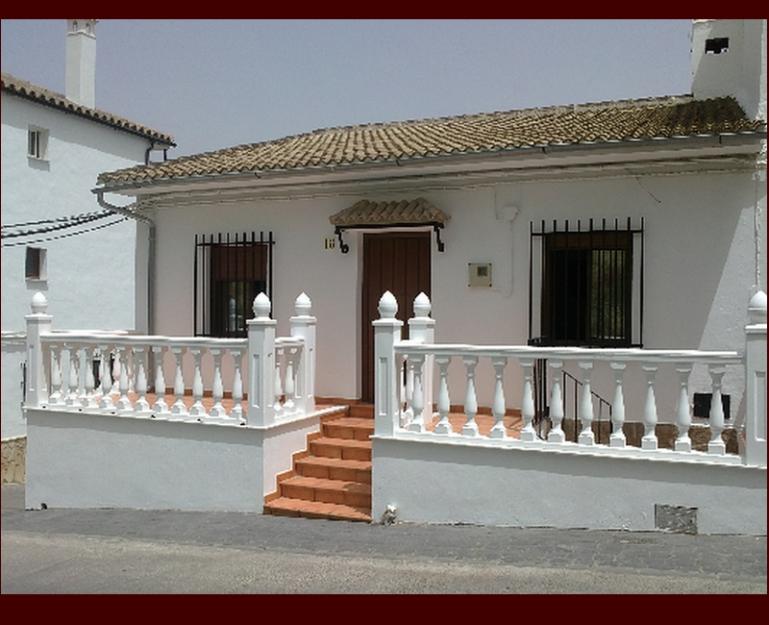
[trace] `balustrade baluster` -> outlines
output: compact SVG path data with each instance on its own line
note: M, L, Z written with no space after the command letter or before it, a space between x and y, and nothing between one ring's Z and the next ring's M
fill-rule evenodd
M475 368L478 362L478 358L473 356L462 358L466 368L467 385L465 401L464 407L467 419L462 429L462 435L472 437L478 436L478 426L475 420L478 410L475 386Z
M112 366L112 372L111 370L113 384L110 390L110 394L115 395L119 395L120 391L119 384L120 377L122 369L122 363L120 357L120 350L116 348L114 354Z
M221 366L222 350L213 348L209 350L212 356L214 364L214 375L212 387L212 395L214 404L209 413L210 417L217 418L226 418L227 416L225 408L222 404L223 394L223 386L221 372Z
M202 401L204 391L201 370L201 357L202 349L190 348L188 351L192 354L194 363L194 370L192 390L193 396L193 404L189 411L190 416L201 417L206 416L206 411Z
M582 392L580 400L580 419L582 427L578 440L578 444L591 446L595 444L595 437L592 428L593 418L594 420L591 381L591 376L593 365L591 361L579 362L579 366L582 370Z
M535 414L535 406L533 388L533 372L534 360L521 360L520 364L523 370L524 382L521 411L523 422L523 428L520 434L520 440L525 441L535 441L537 438L536 432L533 426L533 421ZM498 379L498 384L501 385L501 370Z
M136 346L133 351L133 366L136 371L136 382L135 389L138 396L134 406L134 412L137 414L147 414L150 410L150 406L146 398L147 386L147 381L145 365L145 355L146 351L143 346Z
M506 410L506 406L503 380L504 370L507 364L507 357L492 357L491 361L495 374L495 381L494 398L492 404L492 412L495 422L489 434L489 438L502 439L507 438L507 434L504 422L504 418Z
M411 406L413 414L410 422L407 429L412 432L425 432L425 426L423 416L423 412L425 405L423 386L423 368L425 360L425 356L420 354L409 356L409 362L412 363L413 371L413 390Z
M623 374L626 367L625 363L611 362L610 367L614 373L615 388L612 406L612 412L611 419L613 427L613 431L610 436L610 447L618 448L622 448L626 446L626 438L623 429L625 418L625 411L623 389Z
M688 391L688 380L693 366L683 363L675 369L679 375L680 388L676 416L676 425L678 432L674 447L675 451L692 452L691 440L689 436L689 431L691 424L691 414Z
M103 411L113 411L115 407L110 394L112 386L109 346L105 344L99 346L101 358L100 369L101 397L99 404L99 409Z
M284 406L284 411L288 413L293 412L295 407L294 397L295 389L295 379L294 374L295 368L294 363L298 349L288 347L284 350L285 366L285 384L284 391L285 397Z
M184 416L189 414L186 405L184 401L185 387L183 375L183 347L172 347L171 351L174 357L175 365L174 393L175 397L175 401L171 408L171 413L175 415Z
M68 407L80 407L80 399L78 395L79 380L78 355L78 351L76 346L70 345L68 351L69 368L68 375L69 379L68 384L68 391L65 403Z
M281 401L283 394L282 382L281 361L283 358L285 353L283 348L275 347L275 354L274 391L274 400L273 409L276 417L280 416L283 407Z
M405 393L406 407L405 411L406 423L403 425L408 425L414 418L413 402L414 380L414 362L411 356L405 356L406 368L406 376Z
M551 420L551 428L547 438L548 442L561 443L565 442L565 434L562 428L562 423L564 416L564 411L559 369L562 367L562 362L558 361L549 360L547 364L553 370L552 379L551 399L549 411L549 415Z
M438 434L452 435L452 428L449 420L450 406L450 401L447 382L448 368L451 361L451 357L441 356L436 356L435 361L439 369L439 389L437 407L439 415L439 421L434 428L434 432Z
M118 412L133 412L133 408L130 400L128 396L129 384L129 369L128 365L130 346L119 346L117 350L118 357L116 360L120 359L121 364L120 368L119 387L120 396L117 405Z
M230 349L230 352L233 358L234 366L234 373L232 393L233 406L230 413L231 418L238 420L241 424L245 423L244 413L242 405L243 395L243 388L241 370L241 350Z
M51 362L50 373L51 387L52 391L49 397L49 406L63 404L65 400L63 396L63 388L62 371L60 363L61 353L61 348L55 344L49 344L50 356L50 364Z
M643 416L644 430L644 435L642 438L642 449L650 450L654 450L658 448L658 440L656 435L657 413L654 385L658 366L650 364L641 366L646 375L647 386Z
M85 369L84 374L85 392L84 396L81 400L81 406L85 409L89 410L98 409L99 404L96 399L95 384L95 380L93 370L93 362L95 358L96 347L91 346L84 347L85 357L84 365Z
M151 346L152 351L155 356L155 376L154 381L155 401L152 407L153 413L162 415L169 414L169 408L165 400L166 386L163 369L163 355L164 350L163 346Z
M721 387L722 387L722 379L725 372L725 367L718 365L709 365L709 371L712 381L712 395L709 420L711 435L708 445L708 454L721 455L726 453L725 445L721 435L724 429L724 416Z

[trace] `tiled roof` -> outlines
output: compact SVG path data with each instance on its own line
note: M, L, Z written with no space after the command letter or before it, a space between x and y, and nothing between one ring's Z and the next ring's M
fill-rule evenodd
M420 197L412 201L406 200L399 201L379 202L361 200L349 207L333 215L329 219L332 225L339 226L381 225L398 224L421 224L444 223L450 219L447 215L424 198Z
M697 101L690 96L669 97L533 109L324 129L270 141L249 144L101 174L98 182L108 185L113 184L264 171L292 170L427 158L466 154L490 153L543 146L613 143L638 140L759 131L765 129L765 122L749 120L733 97Z
M6 73L2 73L1 80L2 90L24 98L80 116L138 135L172 146L176 145L172 136L110 113L97 109L86 107L68 99L63 95L33 84Z

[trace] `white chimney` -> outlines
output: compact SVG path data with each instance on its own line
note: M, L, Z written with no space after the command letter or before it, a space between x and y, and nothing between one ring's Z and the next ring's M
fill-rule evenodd
M693 19L691 43L692 92L696 100L727 96L735 97L749 118L766 120L766 81L767 77L766 32L767 24L765 20L711 19Z
M84 106L91 108L95 108L95 62L96 48L95 27L97 20L93 19L67 19L66 59L65 86L65 94L67 98Z

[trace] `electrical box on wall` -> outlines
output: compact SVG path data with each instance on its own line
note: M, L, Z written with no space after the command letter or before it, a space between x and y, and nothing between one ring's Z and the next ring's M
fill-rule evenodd
M473 287L492 287L492 263L468 263L468 286Z

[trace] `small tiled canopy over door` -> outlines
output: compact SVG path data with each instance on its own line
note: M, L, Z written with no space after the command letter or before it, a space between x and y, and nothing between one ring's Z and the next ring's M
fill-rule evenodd
M363 259L362 308L362 377L361 400L368 402L373 401L374 369L374 338L372 321L379 318L377 307L381 295L388 290L397 298L399 308L397 317L405 322L413 316L413 300L422 290L430 297L431 253L431 233L420 231L374 234L364 234Z

